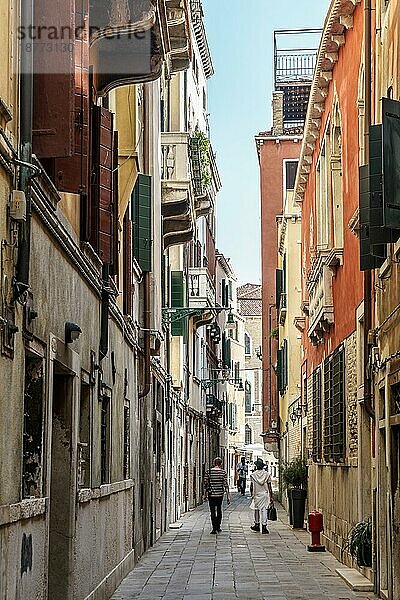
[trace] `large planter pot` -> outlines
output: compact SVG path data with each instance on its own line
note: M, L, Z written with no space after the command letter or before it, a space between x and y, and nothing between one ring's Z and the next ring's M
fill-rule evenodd
M293 525L293 515L292 496L292 488L288 488L287 491L288 504L288 508L289 524L292 525Z
M372 545L370 544L363 544L358 548L357 555L357 562L358 566L363 567L372 567Z
M296 488L292 488L292 500L293 528L298 529L304 528L305 503L307 495L306 490Z

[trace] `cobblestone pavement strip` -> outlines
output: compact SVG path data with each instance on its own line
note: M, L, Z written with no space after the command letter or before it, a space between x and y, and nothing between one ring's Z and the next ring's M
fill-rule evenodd
M265 535L251 531L252 513L249 509L250 499L233 493L231 506L224 510L222 532L217 535L210 535L211 528L207 503L182 516L183 528L166 532L152 548L142 558L112 596L112 600L229 600L233 599L250 600L372 600L376 598L372 593L356 593L351 591L334 571L341 565L330 553L308 553L305 546L310 536L304 532L296 533L288 528L286 515L281 508L277 513L282 519L268 525L271 534Z

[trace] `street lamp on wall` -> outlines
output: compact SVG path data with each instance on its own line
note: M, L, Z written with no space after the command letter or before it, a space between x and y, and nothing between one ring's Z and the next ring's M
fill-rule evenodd
M66 322L65 325L65 343L68 344L78 339L82 331L79 325L75 323L71 322Z

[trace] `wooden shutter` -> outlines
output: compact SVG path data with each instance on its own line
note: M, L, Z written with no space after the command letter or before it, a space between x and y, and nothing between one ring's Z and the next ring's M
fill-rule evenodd
M113 258L113 188L112 184L113 180L112 168L113 164L113 115L109 110L102 107L93 106L92 119L92 147L90 199L91 217L91 232L90 241L98 253L103 263L112 264Z
M185 306L184 281L184 276L183 271L171 271L171 308L181 308ZM183 336L185 332L185 318L171 322L171 335L176 336Z
M132 262L133 258L132 251L132 222L129 216L129 211L127 210L124 217L123 228L123 288L124 292L123 299L123 306L124 314L131 315L133 306L132 299L132 286L133 282L132 279Z
M276 272L276 301L275 299L276 308L279 309L280 304L280 300L283 289L283 272L281 269L277 269Z
M74 72L75 62L75 39L52 39L51 34L55 27L57 32L68 29L72 36L75 29L75 0L34 0L34 19L35 31L41 31L40 38L33 43L34 61L33 96L33 151L39 158L50 158L71 156L74 151L74 133L75 111L74 98L75 76ZM25 43L31 42L27 35ZM64 43L67 48L65 52Z
M112 263L111 274L118 278L119 264L119 204L118 200L119 196L118 179L118 132L114 132L113 137L113 159L112 163L113 167L112 176L112 247Z
M151 270L152 261L151 218L151 176L140 174L139 173L133 193L133 210L134 232L134 254L142 270L147 272Z
M279 349L278 348L277 355L277 368L276 372L277 376L277 385L279 393L282 394L283 390L283 372L282 374L283 366L283 350Z
M384 223L387 228L397 229L397 233L396 238L392 241L397 241L400 234L400 171L399 167L400 163L400 102L397 100L382 98L383 158L383 165L384 215Z
M223 367L226 367L227 369L231 369L231 339L227 337L225 333L223 333L222 342L222 357Z
M89 119L89 76L88 15L87 0L75 0L75 21L77 30L84 32L84 39L80 38L75 40L74 111L74 142L72 156L65 158L59 158L55 160L55 184L58 190L73 193L88 194L88 177L89 173L88 160L89 143L88 139Z

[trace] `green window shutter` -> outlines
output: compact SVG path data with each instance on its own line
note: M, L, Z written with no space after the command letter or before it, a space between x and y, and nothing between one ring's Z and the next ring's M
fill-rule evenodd
M225 279L221 279L221 292L222 306L227 307L229 306L229 286Z
M385 246L383 245L372 244L372 239L376 240L376 231L380 228L372 226L376 224L376 210L371 208L370 172L369 165L364 165L359 168L359 208L360 230L360 270L363 271L377 268L382 265L386 257ZM372 223L372 219L375 219L375 223Z
M134 233L134 255L143 271L151 271L152 257L151 220L151 207L152 203L151 192L151 176L139 174L136 183L133 193L133 211Z
M231 302L233 298L233 296L232 281L230 280L229 279L228 286L228 297Z
M387 228L396 229L400 229L400 102L396 100L386 98L382 98L383 158L384 219L384 224Z
M283 343L283 360L282 379L283 389L286 389L288 385L288 343L286 338Z
M277 268L276 273L276 308L279 308L280 304L280 300L283 289L283 270Z
M184 276L183 271L171 271L171 308L183 308L185 305L184 282ZM171 334L174 336L183 336L185 333L186 318L182 318L171 323Z
M277 385L279 393L282 394L283 388L283 380L282 382L283 376L282 370L283 364L283 359L282 355L283 351L280 349L278 349L277 354L277 368L276 372L277 376Z

